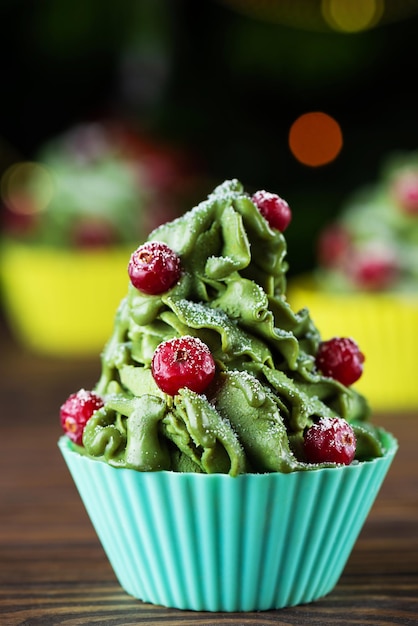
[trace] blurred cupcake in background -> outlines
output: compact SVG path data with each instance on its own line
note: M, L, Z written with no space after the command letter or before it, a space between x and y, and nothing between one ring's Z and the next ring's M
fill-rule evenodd
M1 282L4 311L11 330L21 344L36 352L54 355L93 355L102 347L113 323L114 311L126 290L126 268L132 251L154 227L181 214L184 206L188 206L195 193L199 194L202 171L188 152L181 148L160 143L129 128L120 121L101 121L77 125L44 144L33 162L17 162L5 171L1 179L2 202Z
M385 162L377 182L357 191L349 198L335 221L324 228L317 241L317 266L310 275L295 277L289 286L289 299L293 307L308 306L317 321L319 329L326 328L334 334L356 336L368 356L362 381L358 385L360 391L368 396L375 409L412 409L418 407L418 391L415 379L418 345L418 152L392 154Z
M323 289L334 291L391 292L418 293L418 152L410 155L401 155L391 158L384 167L380 181L375 185L355 193L345 206L338 220L324 229L318 240L317 253L318 258L317 281Z

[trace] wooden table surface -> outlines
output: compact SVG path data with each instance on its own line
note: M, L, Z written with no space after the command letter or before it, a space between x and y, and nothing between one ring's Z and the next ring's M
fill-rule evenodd
M0 381L1 414L0 448L0 626L100 625L167 624L303 625L390 624L418 625L418 410L405 414L378 414L374 420L394 433L399 441L400 449L337 586L328 596L312 604L274 611L243 613L202 613L182 611L145 604L130 597L121 590L106 559L57 447L57 440L61 433L58 420L59 407L69 394L80 388L92 386L99 375L99 359L56 359L26 354L3 330L0 335L1 362Z

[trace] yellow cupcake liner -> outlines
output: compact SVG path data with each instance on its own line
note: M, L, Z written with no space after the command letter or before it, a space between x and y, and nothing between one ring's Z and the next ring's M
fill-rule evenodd
M372 408L376 410L410 410L418 407L418 389L417 380L418 358L418 295L390 294L383 293L373 294L367 293L345 294L327 293L316 288L312 277L302 276L289 281L287 299L294 312L307 307L324 340L336 336L345 336L353 338L359 345L366 358L362 377L355 385L356 389L367 397Z
M2 246L0 271L4 309L11 331L22 345L35 352L55 356L78 356L97 355L103 348L112 331L115 314L121 300L126 294L129 280L127 270L130 255L136 246L96 250L69 251L46 248L32 248L21 244L8 242Z

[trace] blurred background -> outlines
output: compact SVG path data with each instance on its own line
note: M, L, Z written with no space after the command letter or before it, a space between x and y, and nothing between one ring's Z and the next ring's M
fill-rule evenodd
M324 224L337 215L348 194L361 185L375 181L387 153L417 149L418 0L120 0L116 3L99 0L0 0L1 93L0 106L0 165L3 233L22 236L27 242L77 247L116 242L133 247L126 232L136 241L156 217L161 220L191 207L226 178L238 177L250 191L265 188L283 196L293 209L293 220L287 231L289 277L311 270L315 263L315 241ZM115 199L113 221L119 231L118 237L103 231L97 204L86 230L66 242L59 219L48 223L49 234L34 224L27 192L22 205L11 217L15 181L29 177L27 169L16 170L15 164L32 164L44 161L49 167L38 171L45 178L55 165L62 170L66 185L79 193L75 203L92 196L109 180L115 181L107 197ZM118 183L126 190L125 162L140 164L130 195L118 197ZM142 224L134 226L123 212L137 193L141 198ZM304 132L305 140L298 140L295 123L310 112L321 113ZM119 152L90 172L100 149L109 156L116 145ZM51 201L53 184L40 201L43 208ZM77 158L82 169L71 171ZM70 211L66 221L75 226Z
M0 165L3 169L16 160L33 160L42 144L78 123L111 116L126 121L155 138L197 153L205 174L216 183L227 177L239 177L248 187L272 189L286 198L296 214L288 234L291 272L308 268L312 261L312 235L339 207L346 194L361 183L374 180L385 154L397 149L415 149L418 145L416 81L418 66L418 2L399 0L380 2L340 2L342 19L346 7L348 32L332 26L320 0L267 1L245 0L120 0L117 4L98 0L42 0L1 0L0 39L2 66L0 113ZM329 164L312 168L300 163L289 150L289 129L298 116L309 111L322 111L332 116L341 126L344 142L338 157ZM363 7L356 26L355 16L350 19L350 11Z

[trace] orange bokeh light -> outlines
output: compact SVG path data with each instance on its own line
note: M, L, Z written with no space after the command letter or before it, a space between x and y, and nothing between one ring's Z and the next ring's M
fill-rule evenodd
M0 180L0 194L1 198L9 210L16 214L27 215L40 212L44 210L50 202L54 192L54 185L52 173L44 166L39 163L31 162L18 162L9 167L3 174Z
M295 120L290 129L289 136L289 146L292 153L296 159L305 165L312 167L316 167L324 165L334 160L338 155L342 148L343 140L342 132L340 126L336 120L328 114L321 112L309 112L301 116Z

